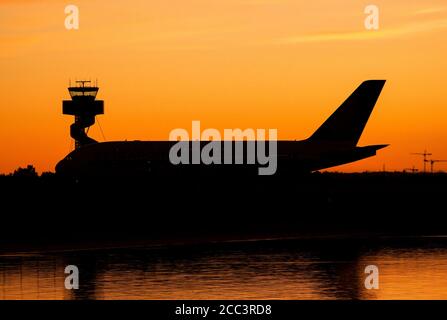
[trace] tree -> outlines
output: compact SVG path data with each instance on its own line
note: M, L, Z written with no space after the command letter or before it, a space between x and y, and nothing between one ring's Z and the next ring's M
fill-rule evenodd
M33 165L29 165L25 168L20 167L14 171L13 176L16 177L37 177L38 175Z

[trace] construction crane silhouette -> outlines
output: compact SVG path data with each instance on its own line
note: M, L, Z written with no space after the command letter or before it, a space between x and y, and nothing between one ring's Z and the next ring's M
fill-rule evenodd
M417 168L416 169L414 165L412 168L406 168L402 171L404 171L404 173L408 171L412 172L413 174L419 171Z
M429 159L431 160L426 160L426 162L430 162L431 172L432 174L434 171L434 164L440 162L447 162L447 160Z
M427 157L427 156L431 156L432 154L427 152L425 149L423 153L410 153L413 155L418 155L423 156L423 171L425 174L426 170L426 163L428 162Z

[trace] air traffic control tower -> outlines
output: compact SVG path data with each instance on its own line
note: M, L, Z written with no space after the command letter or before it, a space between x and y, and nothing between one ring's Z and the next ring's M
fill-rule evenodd
M88 128L94 124L96 115L104 114L104 101L100 100L96 100L96 96L99 89L97 86L90 86L91 81L76 81L76 86L74 87L70 86L68 89L72 100L63 100L63 115L71 115L75 117L75 121L70 127L70 135L75 141L75 148L77 149L89 144L96 143L97 141L87 136Z

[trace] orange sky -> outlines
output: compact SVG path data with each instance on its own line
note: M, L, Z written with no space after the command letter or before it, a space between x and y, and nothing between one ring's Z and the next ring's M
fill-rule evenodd
M311 2L288 0L131 0L123 1L89 0L64 1L56 0L1 0L0 5L0 86L1 90L0 125L0 172L9 172L20 166L34 164L39 171L54 170L54 165L70 151L69 129L72 119L61 114L61 101L68 98L67 86L69 78L98 78L101 89L98 97L105 100L106 114L99 119L107 140L167 140L171 130L179 127L190 128L192 120L201 120L203 128L277 128L279 139L303 139L310 135L364 79L388 79L387 83L362 137L359 145L389 143L390 147L381 151L378 156L336 169L346 171L381 170L385 163L388 170L399 170L414 166L421 167L422 160L408 153L429 149L437 159L447 159L447 99L445 77L447 73L447 5L444 0L342 1L315 0ZM381 11L379 32L364 30L364 7L372 3L377 5ZM65 6L72 3L80 8L80 29L69 31L64 28ZM89 131L94 138L104 141L96 125ZM437 168L447 170L447 164L438 164Z

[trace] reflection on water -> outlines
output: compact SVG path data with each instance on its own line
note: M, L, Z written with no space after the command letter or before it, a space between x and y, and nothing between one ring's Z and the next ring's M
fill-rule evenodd
M367 240L338 239L322 240L275 240L196 245L96 250L70 251L47 254L5 254L0 257L0 298L5 299L430 299L447 299L447 238L428 238L408 239ZM66 290L64 286L64 267L70 264L77 265L80 271L80 290ZM380 290L368 290L364 288L364 268L370 264L378 265L380 272Z

